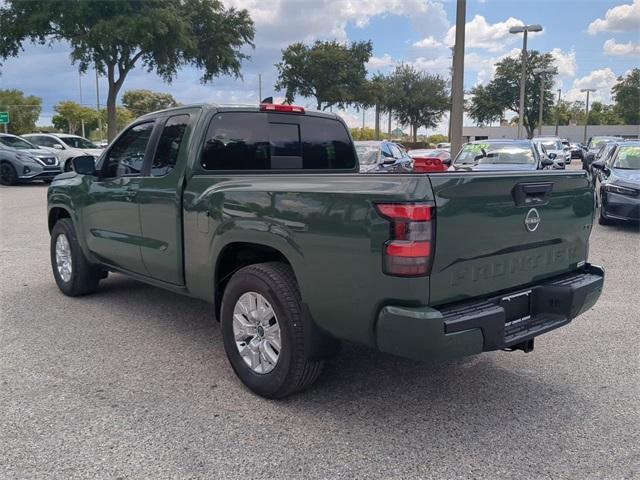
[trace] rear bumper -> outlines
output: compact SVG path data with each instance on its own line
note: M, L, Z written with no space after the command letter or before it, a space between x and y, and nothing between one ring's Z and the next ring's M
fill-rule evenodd
M524 289L515 290L493 298L458 303L438 308L412 308L388 306L383 308L378 317L376 336L378 348L383 351L405 357L422 360L437 358L455 358L519 345L537 336L565 325L595 304L601 293L604 281L604 270L600 267L587 264L579 270Z

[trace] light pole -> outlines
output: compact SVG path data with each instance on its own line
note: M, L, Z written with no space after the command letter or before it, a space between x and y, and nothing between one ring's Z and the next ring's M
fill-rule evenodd
M453 55L452 87L451 88L452 102L449 123L449 141L451 145L450 151L453 158L458 153L462 146L463 123L464 103L464 61L465 39L466 0L457 0L455 44Z
M556 110L556 116L555 133L556 138L559 134L559 121L560 115L561 95L561 89L557 89L558 95L558 100Z
M539 114L538 135L541 136L542 134L543 114L544 100L544 90L545 78L544 74L549 73L554 73L557 71L553 68L535 68L533 71L534 74L540 74L541 76L540 85L541 83L541 88L539 102Z
M524 115L525 90L526 76L527 50L527 44L528 32L539 32L543 30L542 26L537 24L532 25L514 26L509 29L509 33L516 34L523 33L522 62L520 89L519 112L518 134L518 138L521 138L522 134Z
M595 92L596 90L597 89L589 88L579 90L583 93L586 92L587 94L586 101L585 120L584 133L584 137L583 141L585 145L587 142L587 134L589 118L589 96L590 92Z

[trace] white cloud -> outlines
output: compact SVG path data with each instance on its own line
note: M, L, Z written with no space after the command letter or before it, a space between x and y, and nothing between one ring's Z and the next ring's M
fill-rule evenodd
M571 101L580 100L584 100L586 94L579 90L593 87L596 91L590 93L590 101L600 101L606 103L610 103L611 99L611 89L617 80L617 75L608 67L594 70L584 77L579 78L574 81L572 87L568 90L564 96L565 99Z
M576 54L573 49L565 54L560 48L553 48L550 53L554 58L554 63L560 77L575 77L577 69Z
M366 66L369 71L373 71L386 69L394 65L395 63L391 56L386 52L382 57L378 57L372 56Z
M441 42L437 40L432 36L428 36L421 40L414 43L413 44L414 47L421 48L440 48L444 46L445 45Z
M608 39L603 46L603 52L606 54L622 56L640 55L640 44L631 42L625 43L618 43L613 39Z
M507 53L494 57L489 57L473 52L467 53L465 56L465 71L477 72L477 75L475 85L485 85L493 79L495 72L497 63L501 60L508 57L515 58L522 54L520 48L514 48Z
M627 4L619 5L608 10L607 11L604 19L598 18L591 23L588 27L588 33L593 35L602 32L637 32L640 27L640 0L634 0L632 4Z
M503 50L507 45L516 41L522 35L514 35L509 33L509 29L514 26L519 26L525 24L521 20L511 17L503 22L498 22L490 25L482 15L476 15L471 21L466 23L465 30L465 44L466 48L481 48L486 49L492 52L497 52ZM450 28L445 37L445 43L450 46L455 45L455 26ZM529 37L540 34L535 32L530 32Z
M225 5L240 8L246 8L255 22L257 35L278 43L280 49L295 41L307 42L320 38L335 38L341 41L347 41L346 26L351 23L360 28L366 27L371 18L382 15L392 15L410 17L417 27L427 24L439 34L443 34L448 25L446 14L442 4L429 0L318 0L310 1L288 0L224 0Z

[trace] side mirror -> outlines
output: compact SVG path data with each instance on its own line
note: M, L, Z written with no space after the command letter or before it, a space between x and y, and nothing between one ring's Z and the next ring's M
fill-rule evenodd
M555 153L549 153L548 156L551 160L555 160L557 158L557 154Z
M448 167L451 166L452 160L450 156L449 158L445 158L441 160L442 164L448 166Z
M87 175L95 175L95 162L93 156L79 156L72 159L73 168L78 174Z
M604 162L605 161L599 160L591 163L591 167L594 169L597 169L602 171L606 170L606 166Z
M61 144L55 143L53 145L52 143L52 148L59 150L63 150L64 148Z
M550 158L542 158L541 163L542 166L545 167L549 167L554 165L554 163L552 159Z

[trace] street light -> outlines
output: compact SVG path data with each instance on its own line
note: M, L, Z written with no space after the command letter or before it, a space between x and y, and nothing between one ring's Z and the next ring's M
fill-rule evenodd
M542 134L543 113L544 101L544 86L545 78L543 74L541 77L541 87L539 103L540 103L539 108L539 116L538 135L541 136ZM556 73L556 69L549 67L547 68L536 68L532 71L535 74Z
M597 90L593 88L585 88L580 90L583 94L585 92L587 93L586 102L586 109L585 114L586 114L584 130L584 139L583 141L585 145L587 142L587 133L589 118L589 96L590 92L594 92Z
M542 26L537 24L531 25L514 26L509 29L509 33L514 34L524 33L523 39L522 56L522 66L520 90L519 112L518 133L518 138L521 138L524 118L525 85L526 79L527 46L527 42L528 32L539 32L543 30Z

